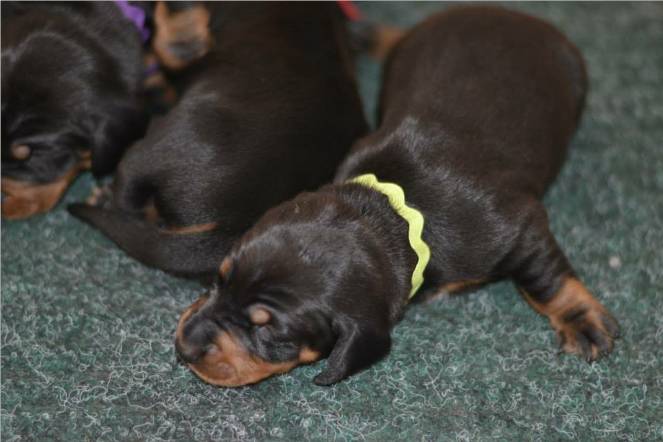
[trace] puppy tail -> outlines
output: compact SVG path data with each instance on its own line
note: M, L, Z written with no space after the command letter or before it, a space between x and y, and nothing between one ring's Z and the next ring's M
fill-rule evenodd
M400 28L383 24L362 20L349 22L348 26L350 37L351 47L357 53L366 53L375 59L380 61L385 60L395 45L402 39L406 31Z
M195 233L177 234L160 229L153 224L133 217L121 211L106 209L79 203L68 206L68 210L72 215L99 230L133 258L144 264L176 275L203 280L208 280L218 272L218 268L230 246L228 237L216 229Z

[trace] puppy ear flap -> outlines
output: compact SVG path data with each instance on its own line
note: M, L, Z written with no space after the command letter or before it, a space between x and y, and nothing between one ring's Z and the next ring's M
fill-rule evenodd
M147 113L140 106L113 104L105 117L102 117L95 134L91 151L92 156L91 169L96 178L113 172L129 144L143 136L147 127L148 119Z
M348 317L337 320L332 327L338 337L336 343L327 360L327 367L315 377L314 381L316 385L327 386L333 384L377 362L389 352L391 341L388 327L359 321Z

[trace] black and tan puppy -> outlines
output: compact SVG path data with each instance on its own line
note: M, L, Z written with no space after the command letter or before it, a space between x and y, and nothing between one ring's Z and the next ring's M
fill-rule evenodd
M582 111L586 90L586 72L579 50L551 25L529 16L494 7L464 7L435 16L415 28L395 49L387 64L381 99L381 123L376 131L358 142L338 173L334 184L313 193L305 193L267 212L233 248L220 267L220 285L188 309L180 319L175 342L179 354L200 377L213 384L231 386L247 384L328 355L327 366L315 379L315 383L328 386L377 361L390 351L390 331L403 312L413 286L413 271L420 261L407 236L419 237L379 190L349 180L365 174L374 174L380 182L398 184L404 191L406 205L424 215L423 239L432 253L424 274L428 289L449 291L500 278L512 278L532 308L547 316L560 337L564 351L592 360L612 350L618 324L577 278L550 231L541 198L559 170Z
M118 6L111 2L2 2L2 189L3 195L2 216L9 219L19 219L50 210L58 201L70 183L80 171L89 168L98 176L108 173L115 167L125 147L144 132L147 122L140 96L143 71L141 37L136 27L123 14Z
M217 272L219 263L234 241L268 209L306 189L313 189L333 178L334 171L354 141L365 133L366 126L349 56L344 17L334 3L224 3L210 4L213 44L208 54L181 73L180 84L185 84L180 101L168 115L151 125L145 138L130 149L119 165L113 188L112 204L107 208L78 205L71 208L73 214L100 229L130 255L148 265L180 275L203 278Z

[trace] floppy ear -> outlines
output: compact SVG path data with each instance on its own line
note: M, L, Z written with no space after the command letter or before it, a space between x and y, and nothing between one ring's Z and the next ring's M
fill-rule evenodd
M327 360L327 367L315 377L314 381L317 385L326 386L333 384L377 362L389 352L391 341L388 325L383 326L373 323L377 321L362 321L352 318L344 317L334 321L332 328L338 337L336 343Z

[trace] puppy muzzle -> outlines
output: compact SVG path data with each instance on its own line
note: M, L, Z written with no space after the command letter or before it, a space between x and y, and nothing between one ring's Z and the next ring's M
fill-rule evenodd
M176 333L175 344L178 355L197 376L206 382L214 385L228 387L236 387L255 383L276 374L284 373L303 363L309 363L319 359L320 353L303 346L298 356L293 360L278 362L267 361L252 353L242 344L240 339L231 332L220 328L214 321L196 314L207 302L207 298L200 298L184 311L179 321Z

